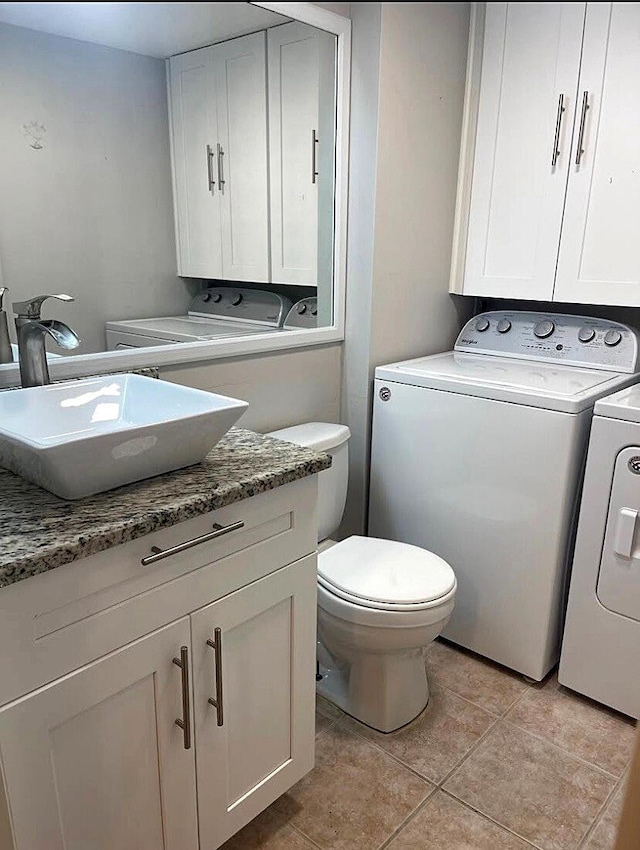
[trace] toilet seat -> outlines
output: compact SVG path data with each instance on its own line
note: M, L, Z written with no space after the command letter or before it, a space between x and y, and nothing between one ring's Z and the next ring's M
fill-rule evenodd
M367 537L353 536L333 546L320 554L318 561L318 582L327 592L354 605L382 611L420 611L439 605L455 593L456 583L455 574L449 565L437 555L422 548L399 542Z

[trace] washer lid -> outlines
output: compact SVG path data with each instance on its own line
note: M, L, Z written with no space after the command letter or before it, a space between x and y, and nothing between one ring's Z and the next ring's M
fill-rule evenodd
M471 395L571 413L577 413L592 406L596 399L613 392L634 380L633 375L547 362L453 352L448 352L375 368L375 375L377 379Z
M456 581L453 570L445 561L435 554L417 546L375 538L353 536L324 551L318 559L318 574L323 583L339 595L346 594L359 600L366 606L367 602L397 605L419 604L433 601L447 594L455 587Z

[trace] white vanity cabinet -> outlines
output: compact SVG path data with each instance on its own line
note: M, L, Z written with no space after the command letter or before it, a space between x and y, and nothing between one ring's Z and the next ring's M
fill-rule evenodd
M640 214L640 119L636 104L640 85L640 3L489 3L474 3L450 291L477 296L625 305L640 305L640 253L634 225Z
M0 846L5 850L175 850L214 850L313 768L314 748L316 558L315 475L150 534L0 590L0 639L5 641L0 665L9 674L1 690L0 727ZM229 530L224 534L143 566L141 559L209 534L212 526Z
M178 264L178 274L189 277L268 282L269 271L266 51L266 33L261 32L173 57L169 61L169 100Z

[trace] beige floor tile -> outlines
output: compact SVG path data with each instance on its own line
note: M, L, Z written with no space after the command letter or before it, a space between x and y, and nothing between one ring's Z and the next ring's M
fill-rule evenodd
M509 721L534 734L547 738L563 749L617 776L621 776L631 757L635 735L635 723L607 708L571 692L558 684L554 676L544 687L531 688L506 716Z
M577 847L615 784L615 780L579 761L548 743L501 721L445 784L445 789L524 838L547 850L570 850Z
M272 806L252 821L239 832L222 845L221 850L311 850L313 845L293 829L282 816L277 813Z
M431 679L488 711L498 714L503 714L528 687L522 677L494 663L458 649L440 641L434 641L430 646L427 653L427 672Z
M625 785L621 785L614 795L612 799L608 804L594 831L584 846L582 850L613 850L617 832L618 824L621 814L624 799Z
M324 850L376 850L400 825L433 790L434 786L418 777L391 759L367 741L336 724L328 729L318 740L316 751L316 768L276 803L282 816Z
M437 791L427 802L417 815L398 834L388 845L388 850L458 850L531 850L531 846L485 818L454 800L443 792Z
M416 720L394 733L386 734L378 732L350 718L344 718L343 725L361 734L427 778L437 783L448 774L497 718L442 687L432 687L429 705Z
M316 735L320 735L336 721L345 715L342 711L327 700L317 694L316 699Z

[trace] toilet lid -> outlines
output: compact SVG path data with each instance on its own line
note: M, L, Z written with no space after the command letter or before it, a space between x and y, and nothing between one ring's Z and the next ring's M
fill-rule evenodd
M450 593L457 586L453 570L442 558L422 548L407 544L375 538L353 536L322 552L318 560L318 575L321 582L326 588L345 598L354 598L366 606L368 602L375 607L381 603L388 605L417 605L431 602Z

